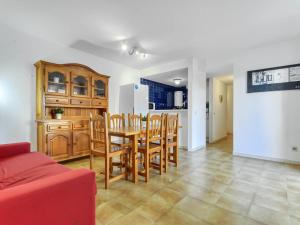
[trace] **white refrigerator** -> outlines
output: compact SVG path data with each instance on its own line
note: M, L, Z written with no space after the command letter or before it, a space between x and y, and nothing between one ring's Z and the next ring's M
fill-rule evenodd
M148 85L136 84L126 84L128 85L124 85L120 86L119 110L120 114L121 113L129 114L128 113L134 114L138 114L142 113L142 115L146 115L149 111L148 106L149 99L148 97L149 93L149 89Z

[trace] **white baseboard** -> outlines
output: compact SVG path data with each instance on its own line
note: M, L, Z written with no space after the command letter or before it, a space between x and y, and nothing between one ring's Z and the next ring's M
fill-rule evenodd
M283 159L269 157L253 155L246 154L233 152L233 155L236 156L251 158L263 160L268 161L278 162L282 163L293 164L300 165L300 162L299 161L295 161Z

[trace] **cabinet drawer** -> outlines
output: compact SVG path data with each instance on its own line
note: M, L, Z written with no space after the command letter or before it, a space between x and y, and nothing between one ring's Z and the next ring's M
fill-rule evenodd
M46 104L58 104L63 105L61 104L65 105L69 104L69 99L67 98L61 98L51 97L47 97L45 98Z
M101 100L96 99L92 100L92 105L94 106L103 107L104 108L108 106L108 102L105 100Z
M70 130L70 128L71 128L69 124L48 124L47 126L47 130L48 132L53 131L59 131L66 130Z
M89 121L87 120L82 120L78 121L74 121L73 124L73 129L88 129L89 127Z
M90 106L90 100L82 99L83 100L75 99L71 99L71 105L77 105L86 106Z

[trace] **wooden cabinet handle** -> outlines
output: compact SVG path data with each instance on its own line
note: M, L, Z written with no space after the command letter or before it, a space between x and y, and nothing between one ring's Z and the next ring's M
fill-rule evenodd
M59 102L58 98L57 100L56 98L56 102Z
M80 101L80 105L81 104L84 102Z
M59 126L58 125L58 129L61 129L63 127Z

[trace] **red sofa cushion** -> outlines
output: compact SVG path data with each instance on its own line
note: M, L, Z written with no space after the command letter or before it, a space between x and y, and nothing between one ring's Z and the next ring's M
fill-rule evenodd
M36 180L54 175L65 172L70 171L70 169L58 164L50 158L40 153L36 152L32 152L30 153L21 154L15 155L10 157L0 158L0 190L19 185L28 183Z

